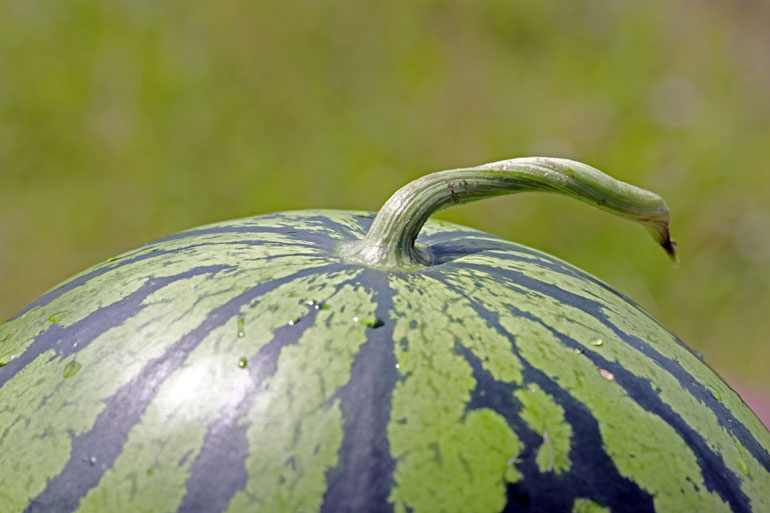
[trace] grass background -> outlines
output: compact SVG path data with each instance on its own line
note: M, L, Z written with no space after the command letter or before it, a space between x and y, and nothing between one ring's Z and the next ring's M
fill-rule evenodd
M384 3L348 0L262 2L197 2L133 0L0 0L0 319L6 318L56 283L98 261L155 238L205 223L279 210L325 207L376 210L399 186L427 172L519 156L542 155L576 158L667 198L682 262L676 269L641 229L573 201L541 194L499 198L442 212L441 216L550 252L591 272L643 305L730 380L770 391L770 172L770 4L761 1L653 0L642 2L567 0L549 2L396 0Z

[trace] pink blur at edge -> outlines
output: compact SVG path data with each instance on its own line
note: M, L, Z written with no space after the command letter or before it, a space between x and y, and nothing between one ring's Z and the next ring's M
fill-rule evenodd
M761 390L758 386L738 382L731 379L727 381L733 389L740 395L743 400L753 411L768 429L770 429L770 390Z

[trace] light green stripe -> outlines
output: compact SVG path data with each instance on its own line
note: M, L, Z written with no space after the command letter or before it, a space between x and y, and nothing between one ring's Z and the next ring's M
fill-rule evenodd
M210 234L191 239L170 240L142 250L160 249L168 251L186 248L176 253L143 259L120 266L114 262L99 264L60 284L64 285L80 276L104 267L115 267L63 294L45 306L34 308L21 316L0 326L0 357L6 354L17 357L31 345L37 336L53 326L67 327L81 320L97 309L111 305L127 297L146 284L150 277L161 278L174 275L195 267L222 265L239 266L241 270L261 271L262 267L280 266L282 262L295 265L319 266L332 261L321 257L321 252L313 249L308 243L292 243L288 236L276 234ZM267 245L253 246L238 241L254 240L256 236ZM190 247L187 246L205 242L229 243L226 245ZM295 256L298 252L306 253L318 251L319 257ZM58 313L55 325L48 319ZM273 259L266 263L265 258Z
M653 495L656 508L661 511L727 512L729 508L718 495L706 490L696 457L686 443L665 420L645 410L627 395L617 383L602 376L584 354L578 354L561 343L547 328L532 320L504 313L499 319L500 325L515 337L521 356L556 382L576 399L585 404L598 421L605 449L622 475L634 481ZM481 281L485 294L476 294L476 300L490 311L504 312L509 305L540 318L549 326L583 344L587 349L600 351L608 360L622 362L623 367L637 375L647 372L660 373L663 379L674 380L667 372L663 372L646 358L616 338L609 329L587 313L557 302L534 291L518 291L475 271L458 271L450 280L469 294L477 289L473 283ZM660 386L678 388L676 381L670 381ZM591 344L599 336L604 343L598 347ZM668 462L664 468L660 462Z
M132 428L127 441L115 463L104 475L98 486L90 491L82 502L78 513L100 513L106 511L174 511L182 500L191 466L200 450L208 425L229 407L233 409L254 389L247 371L238 366L239 359L244 355L251 356L272 339L276 329L287 326L287 321L308 314L314 307L298 297L306 295L330 305L338 305L335 286L353 277L356 271L299 278L279 287L256 299L255 304L244 306L239 314L211 332L189 356L184 363L161 387L137 425ZM313 325L307 332L308 337L322 337L324 330ZM239 336L238 318L243 318L243 337ZM178 464L186 454L184 465ZM135 493L138 487L143 493Z
M63 379L63 370L70 357L65 361L56 358L52 350L42 354L5 384L0 395L0 424L4 430L0 439L0 466L19 478L6 486L14 486L7 494L8 502L0 504L0 511L15 511L43 490L48 479L60 472L70 455L71 437L79 435L91 428L98 414L103 410L105 402L120 387L132 379L148 361L161 355L167 346L196 328L213 309L255 285L254 278L246 272L223 274L216 277L202 276L176 281L146 298L143 309L123 324L100 335L75 356L82 367L74 377ZM260 277L265 280L283 277L307 267L306 263L292 258L293 266L286 262L272 261L260 269ZM171 264L163 271L170 275L181 272L184 264ZM113 299L112 288L105 287L104 295ZM101 307L102 301L94 300Z
M18 479L4 485L10 501L0 505L0 511L21 511L27 501L42 491L48 479L59 473L70 456L72 435L77 436L88 430L104 407L104 402L121 386L139 372L147 361L160 355L167 346L195 327L187 318L179 319L180 307L187 310L187 317L202 318L213 301L204 301L194 307L197 296L188 295L189 288L206 280L205 276L178 281L146 299L148 307L120 326L104 333L77 354L77 361L83 365L75 376L64 380L63 371L66 362L56 358L53 351L48 351L33 361L4 386L0 395L0 426L7 426L0 440L0 467ZM178 298L176 303L169 303L168 298L174 296Z
M725 464L740 480L742 490L751 498L753 511L770 511L770 495L765 492L770 488L770 474L729 431L722 426L711 407L684 389L675 377L656 363L623 341L594 318L571 308L568 314L560 313L555 300L544 299L545 306L533 306L533 312L547 323L580 342L588 349L597 351L608 360L617 362L637 376L648 379L656 389L661 400L672 407L686 423L702 435L713 451L722 454ZM551 283L566 291L601 303L603 311L610 322L623 332L635 335L661 354L676 361L692 377L693 383L704 387L704 393L713 388L736 422L742 423L762 446L770 451L770 433L745 404L713 371L684 347L661 325L639 311L635 306L616 294L587 280L564 275L543 267L529 265L525 263L476 256L468 258L469 262L480 263L517 271L527 276ZM707 401L717 401L715 394L706 393ZM598 347L590 344L599 337L604 343ZM744 454L741 460L732 456L737 450ZM748 476L740 460L744 461Z
M602 506L588 499L583 498L579 498L574 501L571 513L612 513L609 509Z
M194 228L190 231L213 228L262 227L284 229L288 232L303 231L315 232L331 239L342 239L350 235L339 233L335 227L331 227L321 221L310 217L323 217L330 221L343 225L354 233L364 233L355 217L356 212L344 210L325 209L307 210L283 211L277 215L271 214L264 216L256 216L209 224ZM367 212L359 212L363 215Z
M416 275L391 279L395 318L394 339L399 370L403 378L394 389L388 433L391 454L398 461L394 474L395 485L389 498L397 513L451 511L498 512L505 506L505 482L519 479L520 475L513 464L521 449L521 442L500 415L487 408L465 412L472 388L476 386L469 363L454 351L457 341L472 350L495 378L510 382L520 381L521 365L510 350L510 341L484 324L468 303L434 280L423 276Z
M351 366L360 347L367 339L368 329L365 324L353 320L373 316L376 308L372 292L349 284L337 290L331 283L318 280L300 300L322 300L330 308L319 310L313 326L302 334L298 341L282 350L275 375L265 381L266 389L260 395L244 421L249 423L247 434L250 451L245 463L248 478L245 488L234 496L227 511L232 512L248 511L271 513L315 512L319 510L327 487L326 472L338 463L338 454L342 441L344 420L335 393L350 380Z
M571 426L565 421L563 408L555 402L553 398L533 383L513 393L523 406L520 416L530 428L543 438L536 456L536 461L540 472L554 472L558 474L568 471L572 465L569 456L572 432Z

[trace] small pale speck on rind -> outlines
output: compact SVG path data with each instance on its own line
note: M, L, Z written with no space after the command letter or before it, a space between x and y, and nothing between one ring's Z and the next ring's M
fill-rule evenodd
M600 367L596 369L598 370L598 371L602 377L608 380L613 381L615 380L615 377L613 373L606 369Z

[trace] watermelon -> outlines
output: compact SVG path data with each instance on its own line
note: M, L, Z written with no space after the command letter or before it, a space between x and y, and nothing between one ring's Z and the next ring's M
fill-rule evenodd
M565 160L532 157L431 174L399 190L378 213L314 210L275 213L209 225L169 236L100 263L46 293L0 327L0 512L396 512L770 512L770 434L734 391L679 340L633 302L590 275L552 256L469 228L428 219L440 208L489 196L529 190L559 191L644 224L672 256L675 248L668 235L668 211L659 196L616 181L587 166Z

